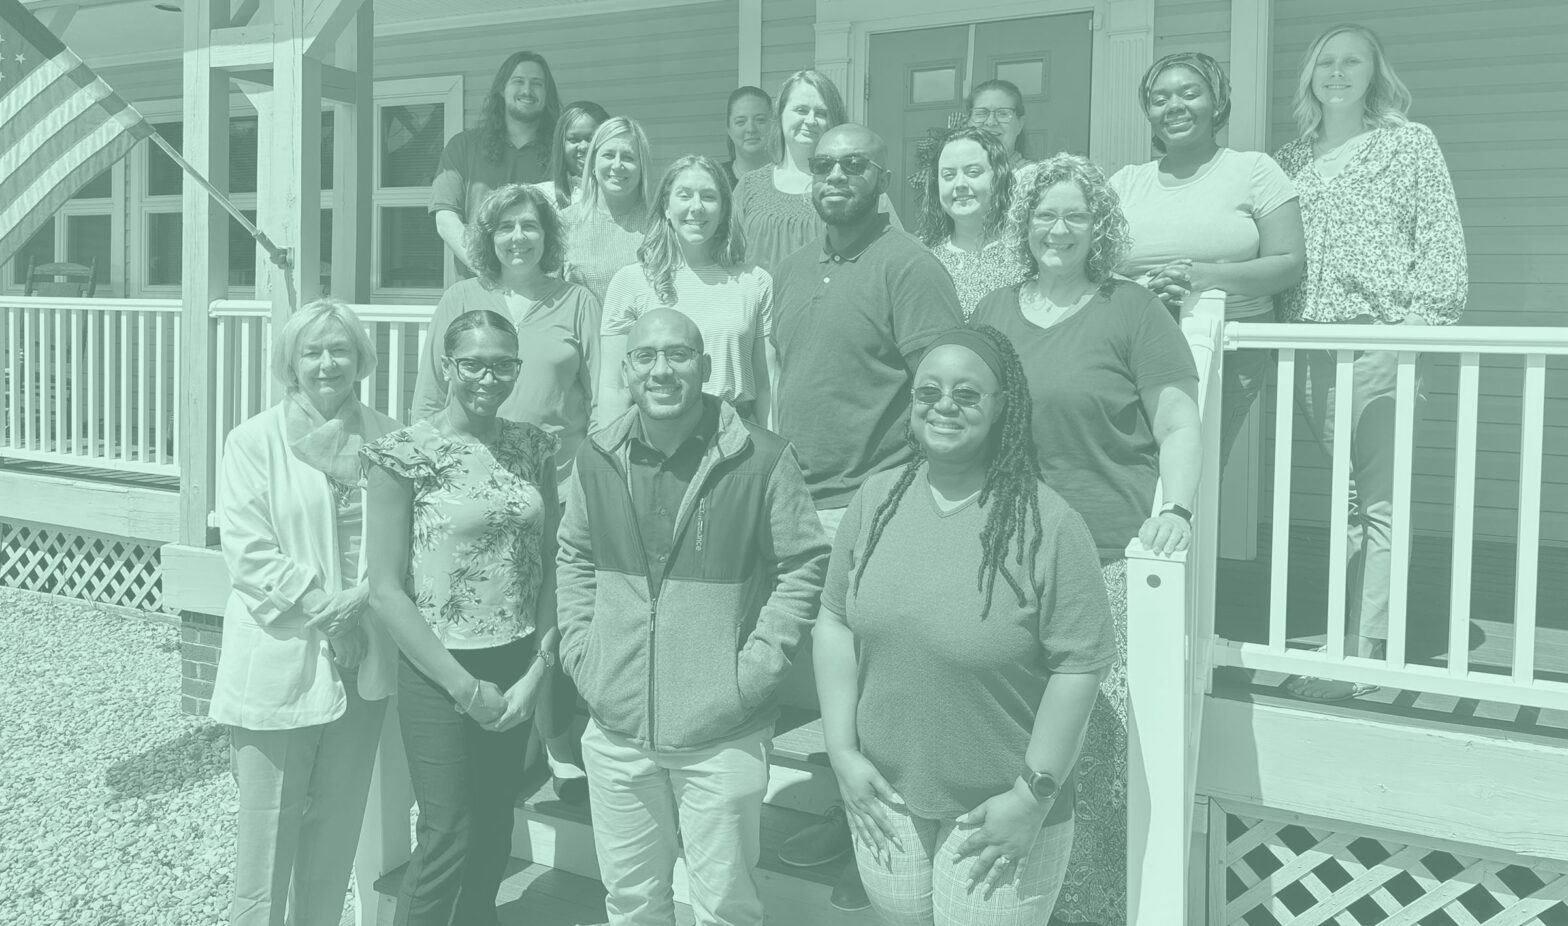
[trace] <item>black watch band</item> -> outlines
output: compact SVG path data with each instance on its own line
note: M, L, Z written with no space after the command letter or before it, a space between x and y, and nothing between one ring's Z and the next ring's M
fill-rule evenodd
M1190 524L1193 516L1192 511L1177 503L1172 502L1166 504L1161 510L1160 514L1169 513L1174 514L1186 521Z
M1055 798L1059 790L1059 784L1053 775L1047 772L1035 771L1026 765L1020 777L1036 799L1042 803L1047 803Z

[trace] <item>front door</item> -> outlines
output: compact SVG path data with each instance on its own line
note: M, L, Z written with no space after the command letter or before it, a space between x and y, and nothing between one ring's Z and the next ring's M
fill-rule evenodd
M1027 154L1032 160L1063 150L1087 155L1089 140L1089 104L1091 77L1092 17L1089 12L873 34L866 90L866 123L887 141L893 182L888 193L906 229L919 231L921 193L908 180L918 171L920 145L931 133L963 122L965 97L972 86L995 77L1008 80L1020 87L1026 112L1023 137Z

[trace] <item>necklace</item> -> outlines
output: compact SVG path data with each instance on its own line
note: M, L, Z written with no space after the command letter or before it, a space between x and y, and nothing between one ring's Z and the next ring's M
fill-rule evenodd
M1040 327L1049 327L1062 321L1074 314L1085 305L1096 288L1091 284L1087 284L1085 290L1070 301L1063 303L1057 303L1042 293L1037 280L1020 288L1020 308L1026 319Z

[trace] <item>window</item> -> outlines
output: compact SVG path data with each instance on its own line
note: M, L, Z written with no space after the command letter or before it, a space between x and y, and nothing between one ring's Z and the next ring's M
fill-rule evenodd
M11 261L11 267L0 279L0 288L24 292L29 266L58 261L93 266L98 294L111 295L122 277L115 257L121 232L114 217L120 214L117 180L122 168L117 165L100 174L77 191L29 240Z
M25 286L28 269L34 265L55 261L55 248L56 220L51 217L27 242L18 253L13 263L13 282L19 286Z

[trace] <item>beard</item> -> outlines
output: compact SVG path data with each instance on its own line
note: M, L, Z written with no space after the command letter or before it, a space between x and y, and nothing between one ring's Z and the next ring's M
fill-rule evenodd
M519 104L514 100L508 99L505 105L506 114L511 118L523 122L534 122L540 119L544 112L545 108L542 102L531 103L532 109L522 109L523 104Z
M853 224L863 219L877 208L877 200L874 196L854 196L849 201L835 204L826 208L820 198L814 198L813 205L819 215L827 225L844 225Z

